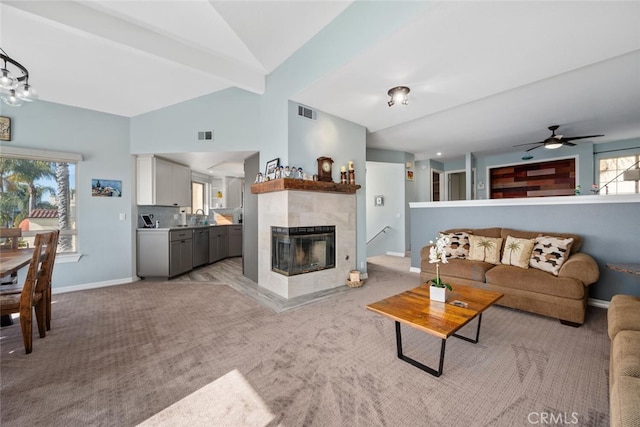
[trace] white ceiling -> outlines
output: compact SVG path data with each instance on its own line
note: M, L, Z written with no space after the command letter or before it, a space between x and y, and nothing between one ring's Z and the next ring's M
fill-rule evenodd
M606 134L591 142L606 142L640 136L640 1L559 2L449 1L431 3L402 27L295 95L292 100L363 125L369 130L368 147L414 152L418 159L435 157L439 151L444 159L458 157L467 152L494 153L517 150L512 145L543 140L549 135L548 126L558 124L563 135ZM39 90L41 99L130 117L233 86L263 94L265 77L346 8L349 1L210 1L206 0L88 1L0 1L0 46L30 70L32 85ZM388 108L386 90L399 84L411 86L409 105ZM182 161L209 163L237 161L202 154L183 157Z

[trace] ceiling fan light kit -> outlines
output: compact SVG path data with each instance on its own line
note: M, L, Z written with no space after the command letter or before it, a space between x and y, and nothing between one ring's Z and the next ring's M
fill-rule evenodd
M528 152L542 146L547 149L555 149L559 148L563 146L575 146L576 144L570 141L592 138L601 137L605 135L586 135L582 136L566 137L563 135L556 134L555 132L559 127L559 125L552 125L547 128L552 132L551 136L546 139L545 140L531 143L519 144L512 146L515 147L530 145L535 145L535 146L524 151Z
M29 73L26 67L25 67L7 55L5 51L0 48L0 58L4 63L0 72L0 95L5 104L16 107L21 106L24 101L32 102L38 99L38 93L29 83Z
M387 93L390 98L388 102L389 108L397 103L404 105L408 105L408 95L410 92L410 88L405 86L397 86L389 89Z

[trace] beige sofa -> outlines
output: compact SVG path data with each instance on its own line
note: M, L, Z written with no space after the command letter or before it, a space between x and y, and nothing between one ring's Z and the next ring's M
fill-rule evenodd
M548 272L535 268L522 268L511 265L496 264L459 258L449 259L449 263L439 263L441 279L453 285L462 284L501 292L505 295L497 304L559 319L562 323L577 326L584 324L588 295L588 286L599 279L599 270L596 261L590 256L579 251L583 241L581 237L573 234L551 233L494 227L479 229L454 229L442 231L445 233L465 232L478 236L484 236L492 238L502 238L502 252L508 236L523 239L534 239L541 235L574 239L569 253L556 276ZM429 246L425 246L421 251L421 280L424 284L434 278L436 273L435 264L429 262Z
M611 347L609 377L610 395L610 426L614 427L621 426L640 426L640 298L626 295L617 295L612 298L607 314L608 318L608 333L611 340Z

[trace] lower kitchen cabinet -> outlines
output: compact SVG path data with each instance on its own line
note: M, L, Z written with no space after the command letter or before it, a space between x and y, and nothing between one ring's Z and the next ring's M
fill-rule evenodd
M137 275L142 278L149 277L160 277L169 278L185 273L197 267L216 262L229 257L242 256L242 225L233 224L207 227L199 227L172 229L137 229Z
M141 277L172 277L191 270L192 268L193 250L193 230L189 229L182 230L156 229L145 229L137 231L137 275Z
M193 230L193 262L192 266L195 268L209 263L210 231L208 228L197 228Z
M242 244L243 230L242 225L228 225L228 257L233 257L242 256Z
M228 226L212 226L209 231L209 264L223 259L228 256L227 231Z
M190 271L193 267L193 230L189 229L190 230L178 230L170 231L169 268L169 273L171 277Z

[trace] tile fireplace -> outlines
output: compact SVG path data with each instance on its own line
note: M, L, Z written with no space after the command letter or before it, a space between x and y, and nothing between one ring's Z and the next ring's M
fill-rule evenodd
M258 285L284 298L288 299L345 286L351 270L356 269L356 201L355 192L359 186L348 187L336 184L283 179L261 184L254 184L251 191L258 194L259 215L258 220ZM333 190L332 185L338 188L334 191L314 191L313 185L323 186ZM259 191L262 187L281 186L266 192ZM289 185L303 186L304 188L287 188L289 181L296 181ZM305 234L318 236L308 239L299 239ZM352 190L347 193L344 189Z

